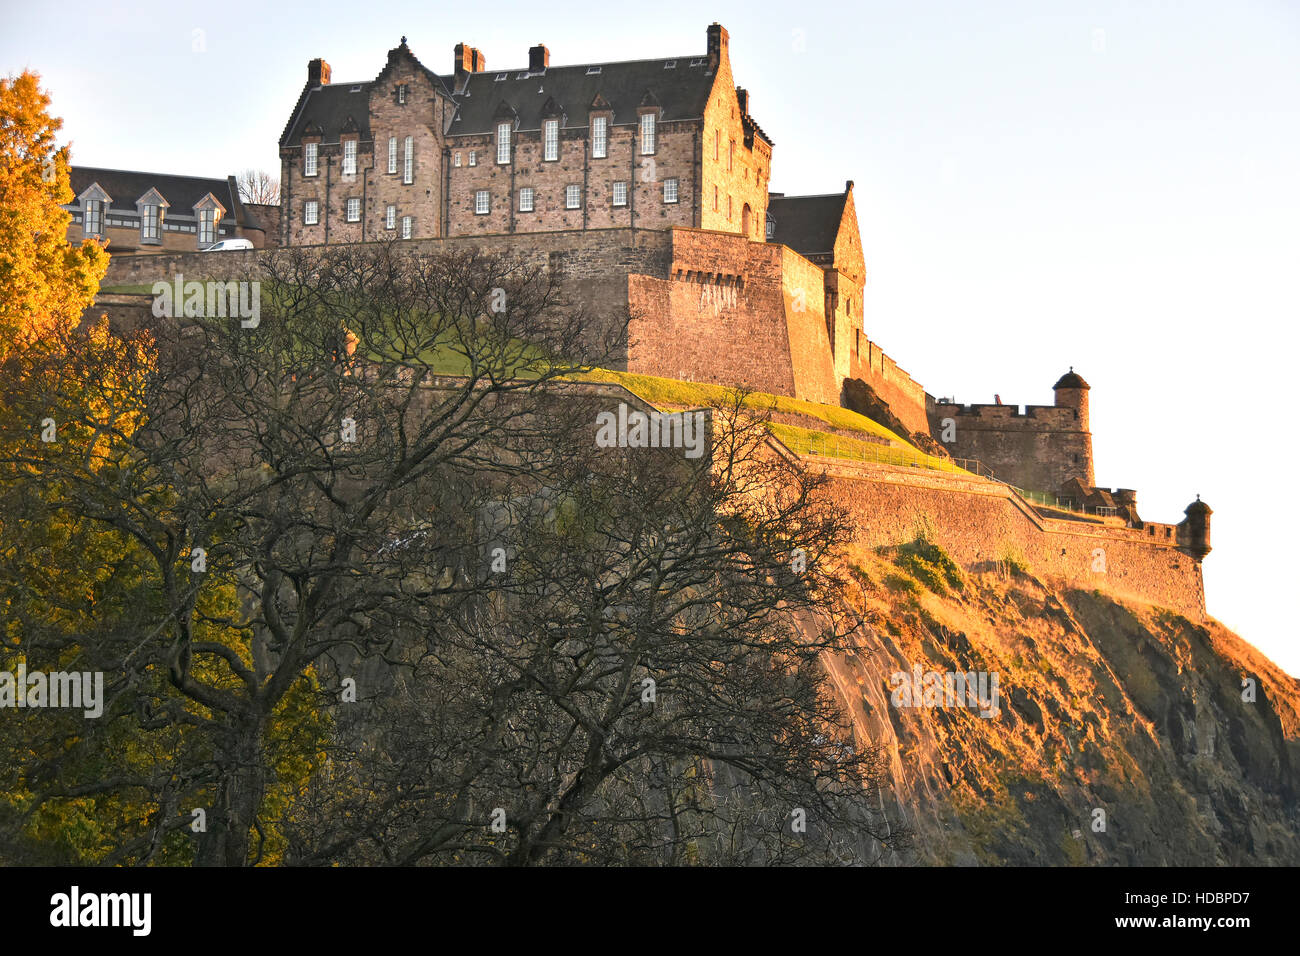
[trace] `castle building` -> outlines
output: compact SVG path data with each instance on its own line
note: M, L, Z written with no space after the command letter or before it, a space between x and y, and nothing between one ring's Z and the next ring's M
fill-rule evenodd
M540 43L528 51L527 65L489 71L482 51L457 43L449 72L439 75L416 59L404 36L374 80L336 84L324 59L309 62L306 82L280 139L283 245L325 244L394 238L431 238L610 228L661 229L678 226L724 231L764 240L773 144L751 115L749 93L733 84L726 29L716 23L708 27L703 52L647 60L551 66L549 49Z
M112 255L124 255L203 250L223 239L248 238L256 249L276 244L279 227L279 206L256 205L242 202L234 175L223 179L76 166L69 168L74 200L62 207L72 215L67 234L68 241L78 245L84 237L108 241Z

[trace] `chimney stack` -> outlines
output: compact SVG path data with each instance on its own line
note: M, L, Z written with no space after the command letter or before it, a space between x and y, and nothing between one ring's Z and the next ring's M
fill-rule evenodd
M707 51L709 71L715 73L722 58L729 58L728 49L728 43L729 35L726 29L716 22L707 28Z
M331 69L328 63L319 57L308 62L308 78L307 85L313 88L330 84Z
M463 43L457 43L454 49L454 57L453 70L457 89L462 88L462 81L472 73L482 72L485 68L485 59L480 51Z
M529 72L541 72L548 68L549 64L549 50L544 44L539 44L529 49Z
M739 103L740 110L742 115L746 116L750 115L749 99L749 95L746 89L737 87L736 92Z

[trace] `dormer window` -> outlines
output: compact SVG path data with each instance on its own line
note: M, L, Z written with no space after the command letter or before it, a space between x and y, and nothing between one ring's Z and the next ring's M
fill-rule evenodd
M312 142L304 144L304 168L303 175L309 177L315 177L318 173L318 159L319 143Z
M543 122L543 131L544 161L554 161L558 159L559 119L548 119Z
M208 192L193 208L198 224L198 246L202 249L214 243L217 237L217 227L226 211L213 194Z
M640 151L641 155L654 155L656 148L657 122L656 114L652 112L646 112L641 115L640 125L641 145Z
M99 200L86 200L85 205L83 235L88 236L103 237L103 202Z
M207 245L215 242L215 209L208 208L199 210L199 218L198 241L200 245Z
M161 233L163 214L164 209L167 205L166 201L155 188L151 188L135 202L140 222L141 244L161 244Z
M511 130L511 125L508 121L497 124L497 146L496 161L498 165L508 164L510 160Z
M160 241L161 210L157 204L146 204L141 209L141 242L155 242Z
M776 224L773 216L769 213L766 218L766 238L771 241L774 237Z
M604 116L594 116L591 121L592 158L603 158L607 157L608 133L608 118Z

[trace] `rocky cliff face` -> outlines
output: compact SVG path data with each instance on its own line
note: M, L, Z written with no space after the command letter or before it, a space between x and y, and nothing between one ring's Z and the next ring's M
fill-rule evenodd
M885 747L897 817L914 831L913 848L894 862L926 864L1249 865L1300 863L1300 682L1288 676L1247 643L1215 622L1200 624L1159 608L1123 603L1098 591L1059 589L1022 567L1002 566L979 575L962 572L938 549L916 546L854 555L855 599L866 621L853 652L829 661L833 679L852 710L858 734ZM975 672L977 693L946 693L943 674Z

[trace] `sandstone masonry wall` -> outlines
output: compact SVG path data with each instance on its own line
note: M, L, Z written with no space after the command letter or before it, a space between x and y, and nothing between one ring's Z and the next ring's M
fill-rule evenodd
M856 540L866 548L910 542L922 527L928 528L937 542L967 569L984 568L1017 552L1037 574L1061 579L1076 587L1101 590L1123 597L1170 608L1199 621L1206 615L1200 562L1173 546L1172 536L1111 525L1041 518L1024 506L1009 490L996 483L943 474L814 459L833 477L831 495L856 517ZM1152 525L1156 532L1172 526Z

